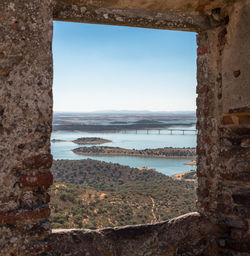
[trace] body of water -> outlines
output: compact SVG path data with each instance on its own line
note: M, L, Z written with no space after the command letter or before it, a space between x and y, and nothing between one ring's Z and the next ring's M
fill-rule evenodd
M98 137L111 140L113 142L102 144L106 146L120 147L130 149L160 148L163 147L196 147L196 135L192 132L186 132L186 135L182 135L182 131L175 131L173 135L170 135L168 130L161 130L159 135L159 130L149 130L148 135L146 130L137 131L137 135L134 131L121 132L97 133L70 131L57 131L52 133L52 139L69 140L73 140L82 137ZM122 165L127 165L131 167L142 167L153 168L162 173L170 175L190 170L196 168L193 166L183 165L187 162L191 159L174 159L152 158L147 158L123 156L112 156L114 157L106 156L88 156L78 155L72 152L73 149L81 146L71 142L52 142L51 145L52 152L54 159L64 159L77 160L90 158L92 159L121 164ZM170 128L183 129L195 129L195 127L179 127L172 127Z

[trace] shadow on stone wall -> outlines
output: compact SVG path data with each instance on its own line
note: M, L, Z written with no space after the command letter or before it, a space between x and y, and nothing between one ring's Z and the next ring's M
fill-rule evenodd
M216 227L198 213L189 213L165 222L153 224L109 228L94 230L53 230L50 239L52 246L52 255L57 256L67 255L76 256L144 256L183 255L217 255L217 248L213 238L220 230Z

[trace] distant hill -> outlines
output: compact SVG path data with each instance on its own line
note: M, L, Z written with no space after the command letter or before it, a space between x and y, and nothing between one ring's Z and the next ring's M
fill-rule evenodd
M162 118L165 120L178 119L182 119L195 120L196 118L196 112L194 111L142 111L116 110L118 111L112 110L102 110L104 111L84 112L53 112L54 122L57 118L62 119L75 118L93 118L97 119L104 118L133 118L151 118L155 119Z
M195 188L196 184L192 182L176 181L169 177L150 169L139 169L126 166L87 159L87 160L55 160L52 167L52 171L55 180L51 190L51 207L52 211L51 218L53 228L98 228L110 226L116 226L132 224L151 223L161 221L192 211L196 210L195 204L196 198Z
M128 114L132 114L141 115L141 114L145 115L149 114L150 115L155 114L159 115L158 114L177 115L182 115L184 114L189 115L193 115L195 116L196 111L159 111L141 110L98 110L100 111L82 112L72 112L54 111L55 116L56 115L65 115L63 116L70 115L68 116L77 115L84 115L103 114L123 114L127 115Z
M77 131L95 131L99 132L106 131L137 130L152 129L166 129L171 126L179 125L187 127L188 126L193 126L196 122L196 116L195 112L191 111L160 112L146 111L109 111L111 112L104 111L96 112L76 113L64 112L55 112L53 115L53 130L56 131L60 130Z

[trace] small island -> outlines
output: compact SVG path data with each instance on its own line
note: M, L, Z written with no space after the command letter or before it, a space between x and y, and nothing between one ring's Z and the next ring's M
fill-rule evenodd
M117 147L97 146L94 146L90 147L81 147L71 150L75 153L81 155L87 155L92 156L90 155L101 156L131 156L142 157L163 158L195 158L196 154L196 149L194 148L175 148L169 147L153 149L135 150L137 149L128 149Z
M73 142L69 140L53 139L50 141L54 143L59 142Z
M79 138L75 140L73 140L73 142L80 145L95 144L100 144L109 143L113 141L97 137L81 137L83 138Z
M79 138L75 140L63 140L57 139L53 139L50 141L54 143L57 142L72 142L79 145L83 145L100 144L109 143L113 141L97 137L81 137L83 138Z

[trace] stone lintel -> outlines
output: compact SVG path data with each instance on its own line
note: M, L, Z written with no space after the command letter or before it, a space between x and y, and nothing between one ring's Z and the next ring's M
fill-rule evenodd
M95 7L84 4L72 4L56 1L54 4L53 19L59 21L67 21L84 23L99 24L113 25L137 27L174 30L198 32L212 28L220 25L224 21L216 21L212 16L204 14L194 13L190 14L178 12L160 12L137 9L123 8L111 8Z

